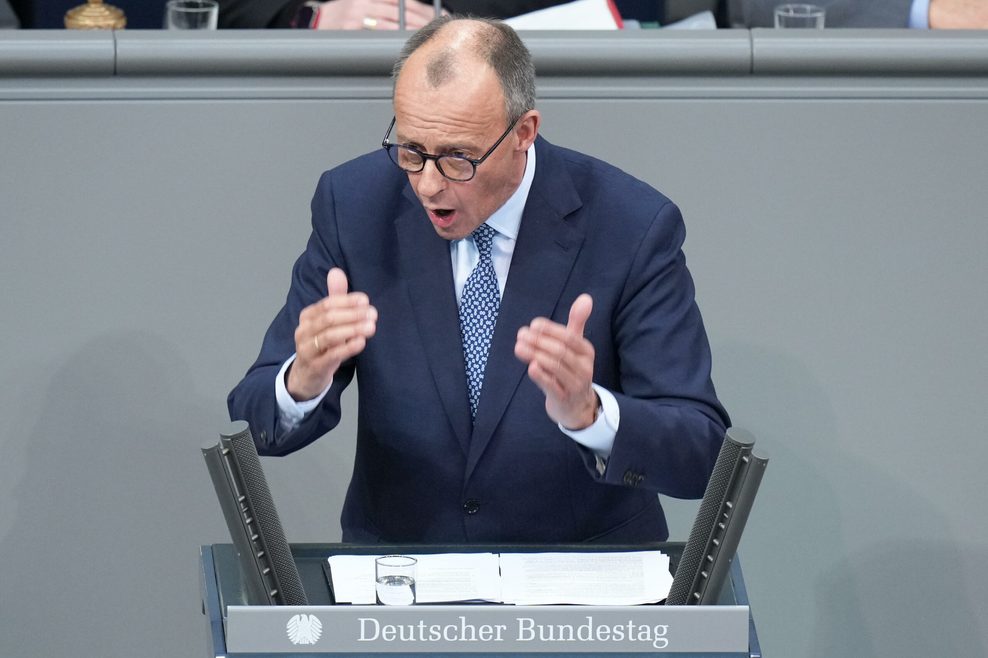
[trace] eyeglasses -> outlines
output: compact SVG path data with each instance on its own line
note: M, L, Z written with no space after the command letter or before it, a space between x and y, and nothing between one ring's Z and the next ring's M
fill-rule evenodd
M517 123L517 119L512 123L490 149L478 159L472 159L462 155L451 154L435 155L425 153L414 147L408 145L391 143L388 139L397 119L393 118L382 142L382 146L387 152L392 161L403 170L410 173L417 173L423 170L427 160L434 160L437 169L445 178L457 182L465 182L470 180L476 175L476 168L489 157L508 135Z

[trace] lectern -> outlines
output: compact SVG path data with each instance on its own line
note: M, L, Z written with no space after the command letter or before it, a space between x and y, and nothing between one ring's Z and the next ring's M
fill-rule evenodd
M715 605L691 606L522 606L485 604L390 606L335 605L326 559L335 554L428 553L473 551L494 552L618 550L661 550L670 556L670 570L675 571L684 543L661 543L630 546L589 547L585 545L517 546L361 546L338 544L295 544L290 547L310 604L305 606L248 606L248 587L244 581L236 548L231 544L217 544L200 547L201 590L207 633L208 655L217 658L271 658L354 655L409 656L458 656L471 653L505 656L638 656L657 653L694 658L760 658L761 653L739 561L735 559ZM534 638L533 628L567 629L569 642L541 642ZM401 640L400 631L387 629L408 629L413 636Z

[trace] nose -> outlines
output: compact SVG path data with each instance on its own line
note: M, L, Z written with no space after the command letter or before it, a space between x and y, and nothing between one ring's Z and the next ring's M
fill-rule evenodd
M427 161L422 171L413 175L412 183L416 191L420 197L432 197L438 194L444 190L448 182L446 178L440 173L434 160Z

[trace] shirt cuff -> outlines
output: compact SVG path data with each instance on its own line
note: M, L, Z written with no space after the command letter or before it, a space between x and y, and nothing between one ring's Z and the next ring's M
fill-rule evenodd
M601 412L595 422L589 427L579 430L569 430L558 424L559 429L570 438L593 451L599 458L606 459L611 453L620 421L620 408L614 395L606 389L593 383L593 388L601 403Z
M275 380L275 393L279 411L279 427L282 432L288 432L294 429L300 424L307 414L317 407L329 390L332 383L323 390L321 394L311 400L299 402L295 400L287 390L285 379L286 374L296 357L294 353L282 366Z
M929 29L929 10L930 0L913 0L909 17L908 27L918 29Z

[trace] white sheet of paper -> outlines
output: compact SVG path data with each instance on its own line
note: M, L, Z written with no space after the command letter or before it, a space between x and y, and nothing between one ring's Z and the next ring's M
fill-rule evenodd
M572 552L562 553L500 554L503 602L519 605L578 604L587 605L635 605L659 602L666 597L673 581L669 568L669 557L657 551L637 551L633 552Z
M460 601L501 601L498 555L490 553L412 554L418 560L416 576L416 601L420 603L436 603ZM376 603L374 561L377 555L335 555L328 558L332 574L334 594L338 603L348 603L360 605L370 605Z
M417 601L423 603L436 603L466 601L489 601L496 602L501 600L501 587L498 555L490 553L464 553L456 554L419 555L417 583Z
M472 601L502 602L519 605L571 604L576 605L638 605L658 602L666 597L673 580L669 570L669 557L658 551L634 551L630 552L564 552L542 553L463 553L414 555L418 560L416 579L416 600L420 603L442 603ZM371 605L375 603L374 555L335 555L328 558L332 574L336 603Z
M704 29L717 30L716 19L711 11L707 10L705 11L691 15L676 22L661 26L666 29Z
M519 15L503 21L517 30L615 30L620 28L615 18L607 0L572 0L574 1Z
M328 558L331 572L334 597L337 603L365 604L372 604L376 603L375 586L375 573L374 560L376 556L354 555L333 555Z

